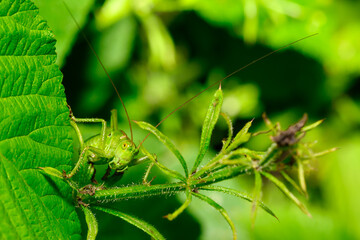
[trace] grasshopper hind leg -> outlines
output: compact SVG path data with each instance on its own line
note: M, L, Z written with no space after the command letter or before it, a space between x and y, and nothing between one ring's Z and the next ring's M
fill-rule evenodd
M77 124L75 123L100 123L102 124L101 133L101 144L103 147L105 143L106 127L106 122L104 119L96 118L76 118L73 113L70 106L68 105L67 105L69 109L69 116L71 120L70 123L74 129L78 137L80 143L80 147L83 151L84 145L84 141L80 130ZM117 128L117 124L116 122L116 126Z

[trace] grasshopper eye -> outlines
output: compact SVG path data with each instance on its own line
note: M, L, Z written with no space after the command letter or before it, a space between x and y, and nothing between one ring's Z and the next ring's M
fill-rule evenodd
M123 143L122 146L123 149L125 149L129 146L128 145L127 143Z

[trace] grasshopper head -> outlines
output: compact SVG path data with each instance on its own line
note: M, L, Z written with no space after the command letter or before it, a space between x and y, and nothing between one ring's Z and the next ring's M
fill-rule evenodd
M122 135L117 143L117 146L115 150L114 157L109 163L109 167L114 170L117 171L123 171L127 168L129 164L135 157L138 153L138 150L135 145L126 135Z

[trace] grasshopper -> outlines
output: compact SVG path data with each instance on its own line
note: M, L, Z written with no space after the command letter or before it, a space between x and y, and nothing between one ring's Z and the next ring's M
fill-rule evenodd
M71 124L75 131L79 139L81 152L79 159L74 168L69 174L64 173L64 178L69 179L73 177L81 168L85 168L82 174L79 178L88 182L90 180L92 183L99 184L95 178L96 171L93 165L102 165L107 164L108 166L106 173L102 178L105 182L113 169L112 180L121 178L125 170L129 167L141 163L150 157L146 156L140 158L136 158L139 152L139 148L137 148L132 140L127 135L124 131L118 129L117 111L112 109L111 113L110 128L106 128L106 121L102 119L92 118L80 118L82 119L75 118L69 105L70 112ZM78 126L76 123L101 123L102 125L101 133L91 138L84 142L82 135Z
M107 165L108 167L103 177L101 178L106 186L112 185L120 179L128 168L129 167L143 162L149 159L155 161L156 157L147 152L142 145L136 146L132 140L128 137L126 133L118 128L117 114L117 110L112 110L111 113L110 127L107 127L107 124L105 120L97 118L75 118L71 110L70 106L68 106L70 111L70 123L77 135L80 145L80 153L79 158L73 169L68 174L64 171L60 174L57 170L49 167L42 168L46 173L67 180L73 188L77 189L90 183L99 184L95 178L96 170L94 165ZM85 141L84 141L77 123L101 123L102 126L100 134L96 135ZM137 158L138 152L142 152L144 156ZM113 175L109 178L111 171L114 171Z

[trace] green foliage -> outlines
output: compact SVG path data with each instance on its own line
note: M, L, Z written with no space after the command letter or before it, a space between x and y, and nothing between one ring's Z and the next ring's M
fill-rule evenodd
M203 159L205 155L208 150L212 133L219 116L222 105L223 100L223 96L220 88L214 95L203 124L202 132L201 136L200 147L199 153L195 161L194 167L193 168L191 172L196 172L198 167Z
M103 203L128 199L143 198L149 196L164 196L184 191L186 195L186 200L179 208L172 213L165 216L168 220L173 220L185 210L190 204L193 196L201 199L219 211L231 227L233 234L233 239L237 239L235 227L229 216L223 207L210 198L197 192L204 190L213 190L232 194L253 202L252 217L254 223L258 205L275 218L275 214L266 206L260 202L262 187L261 173L277 186L305 213L310 216L306 208L281 181L272 176L270 172L276 172L282 169L292 169L291 160L296 158L299 171L300 184L304 194L306 190L303 174L302 160L309 158L307 155L302 155L301 148L302 129L306 123L307 114L301 120L283 131L278 127L271 138L274 142L265 153L239 147L243 143L249 140L250 135L248 132L251 122L246 124L233 139L230 137L231 144L223 149L220 153L203 166L198 168L199 162L195 161L191 176L187 175L185 160L170 140L156 128L145 122L135 122L142 128L151 132L175 154L185 170L185 177L161 164L143 148L142 152L168 177L177 179L181 182L150 185L144 180L145 184L125 187L103 188L103 183L97 186L88 185L76 190L78 204L107 212L124 219L151 235L152 231L146 230L151 226L136 217L130 217L107 207L100 207ZM200 146L199 155L205 156L207 149L206 145L210 142L213 130L218 118L222 104L222 90L218 89L215 93L208 110L204 123ZM253 173L255 177L254 198L252 199L234 190L221 187L211 187L215 183L244 174L249 172ZM273 129L270 120L264 117L269 126ZM227 121L228 127L232 129L231 121ZM83 163L79 160L78 164L88 164L87 162ZM69 183L73 180L63 179ZM92 226L92 218L88 225ZM289 176L287 179L294 182ZM309 130L313 125L305 130ZM75 183L70 185L79 185Z
M235 195L253 203L253 207L267 209L243 193L232 189L212 190L209 196L225 207L237 226L241 227L239 238L270 239L279 238L288 239L299 238L355 239L360 236L357 184L359 166L359 98L358 94L359 36L358 3L351 1L326 2L322 1L274 1L270 2L212 1L142 1L107 1L101 6L87 0L67 2L76 18L85 31L110 72L122 82L115 82L124 97L132 118L154 122L189 97L244 63L303 35L319 31L319 36L297 45L258 66L248 69L236 77L223 82L225 120L230 135L223 142L223 149L228 147L233 137L232 118L237 129L254 117L251 123L254 132L264 129L257 119L265 109L275 121L291 125L303 111L315 118L328 118L323 127L312 129L322 121L303 127L301 133L313 130L305 136L319 141L318 150L338 146L342 149L321 162L314 159L335 149L314 153L310 148L314 143L300 144L292 148L285 163L293 167L284 169L273 161L284 152L274 144L269 146L269 139L264 135L252 136L244 145L222 159L206 159L215 153L213 147L220 142L219 136L226 130L226 125L220 122L215 129L209 149L203 161L207 168L201 171L208 181L224 178L235 171L240 172L244 177L225 183L235 188L248 189L253 186L253 175L248 178L246 174L262 173L257 163L262 160L275 183L273 189L267 180L262 182L264 192L253 191L253 197L264 201L274 208L282 224L270 220L260 211L251 213L257 216L255 231L248 226L249 219L243 209L249 209L233 198L216 195L216 191ZM70 160L72 152L68 115L63 90L59 83L61 74L52 70L53 62L43 60L55 58L54 53L36 55L21 49L36 49L36 45L20 40L41 36L48 41L51 35L48 31L27 31L38 24L24 24L26 20L38 19L37 10L25 11L4 17L8 12L15 13L18 5L33 7L28 1L14 1L14 7L9 10L8 1L1 1L1 47L0 67L1 105L0 147L1 157L1 188L2 196L1 215L7 216L7 206L27 206L45 206L44 210L28 211L17 226L26 226L30 229L43 229L25 216L31 212L38 212L38 216L47 216L61 225L59 230L79 238L80 226L72 202L71 189L65 182L57 180L63 177L61 170L69 171L73 165ZM119 107L95 59L87 58L87 47L80 38L64 67L67 99L77 116L107 116L110 109ZM157 154L158 166L165 174L157 172L156 166L148 168L146 177L157 176L152 186L132 185L123 188L102 190L94 194L102 200L113 194L118 201L157 195L168 195L185 192L190 197L189 191L183 183L160 185L164 175L173 180L175 175L183 182L187 179L178 163L172 164L172 158L163 154L158 141L148 141L143 145ZM196 158L199 128L206 112L205 106L211 97L210 90L164 124L161 129L179 148L187 165ZM74 44L77 28L60 1L35 0L41 15L47 19L57 39L58 64ZM224 237L218 218L200 204L188 197L183 205L201 224L202 234L195 237L207 239ZM276 186L286 193L295 190L309 199L308 207L314 218L304 219L274 190ZM124 175L123 185L141 181L142 170L140 165ZM10 221L3 217L1 232L7 238L17 238ZM13 192L14 186L29 192L33 198L22 198L21 205ZM99 134L99 130L84 126L85 137ZM232 166L211 172L212 167L218 164ZM11 49L18 45L16 56L11 60ZM37 167L43 167L51 177L41 174ZM200 186L202 192L219 186ZM273 136L279 133L278 125L273 125ZM39 73L43 62L48 71ZM245 172L242 164L248 166L252 171ZM103 216L99 223L104 222L111 220ZM302 200L297 194L290 192L298 200ZM131 205L123 212L139 206ZM161 223L158 228L166 235ZM263 150L249 152L248 148ZM135 133L135 139L141 138L139 133ZM309 169L315 169L309 178ZM35 95L41 84L42 91ZM120 122L120 129L127 127ZM183 224L178 217L176 224ZM146 217L147 222L156 223Z
M5 0L0 3L0 46L1 51L0 64L0 84L1 88L0 113L1 125L0 129L1 183L1 233L3 239L24 238L80 239L80 223L72 199L72 192L70 187L64 182L48 178L39 171L38 167L52 167L61 170L69 170L72 166L72 139L69 131L68 110L63 86L61 85L62 75L56 64L55 41L54 37L46 23L38 14L38 10L31 1L15 1Z
M252 121L251 121L247 123L246 124L237 134L234 138L235 139L231 139L231 135L230 134L228 140L231 140L230 145L229 144L225 144L223 150L223 151L227 153L239 147L240 145L245 143L250 139L251 135L248 131L252 123ZM231 123L230 124L231 127L228 128L232 128ZM226 146L227 145L229 146Z

